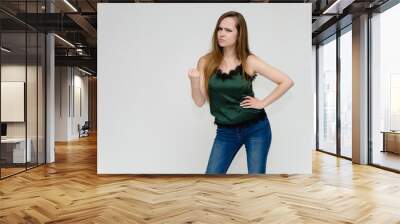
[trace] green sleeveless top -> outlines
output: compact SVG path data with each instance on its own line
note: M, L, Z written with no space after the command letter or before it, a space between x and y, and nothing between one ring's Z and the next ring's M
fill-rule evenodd
M208 83L208 91L211 114L215 117L215 124L220 125L240 125L250 121L253 121L264 117L266 114L264 109L244 108L240 106L240 102L243 101L245 96L250 96L254 97L254 94L252 86L252 81L255 79L256 75L247 81L242 71L242 65L240 64L233 70L228 73L224 73L219 69L213 74L211 76Z

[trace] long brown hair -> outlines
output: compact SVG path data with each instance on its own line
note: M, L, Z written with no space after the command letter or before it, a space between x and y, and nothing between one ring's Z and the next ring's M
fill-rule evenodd
M205 76L205 90L208 99L208 82L212 74L215 73L223 59L223 47L218 46L218 37L217 35L221 21L225 18L232 17L236 18L236 29L238 30L238 34L236 44L236 54L238 58L242 64L242 71L245 75L246 79L250 79L251 78L244 70L246 66L246 59L251 53L249 49L248 39L248 35L246 22L242 14L238 12L232 11L228 11L220 16L218 20L213 33L211 50L205 57L206 61L203 72Z

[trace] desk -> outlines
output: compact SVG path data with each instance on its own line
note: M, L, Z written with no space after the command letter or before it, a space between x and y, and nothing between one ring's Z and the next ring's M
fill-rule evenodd
M2 159L6 159L6 163L20 163L31 162L31 146L32 142L30 138L27 138L27 143L28 141L26 153L25 155L25 138L7 138L5 139L1 139L1 146L2 144L1 153ZM27 159L27 161L24 160Z
M383 151L381 152L390 152L400 154L400 133L399 131L395 132L389 131L384 131L380 133L383 133Z

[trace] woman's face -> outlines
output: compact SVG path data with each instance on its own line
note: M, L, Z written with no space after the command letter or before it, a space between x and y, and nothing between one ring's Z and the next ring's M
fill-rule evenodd
M218 29L217 38L218 36L218 43L220 47L224 47L235 46L237 39L238 34L238 30L236 28L236 22L235 18L231 17L225 17L220 23Z

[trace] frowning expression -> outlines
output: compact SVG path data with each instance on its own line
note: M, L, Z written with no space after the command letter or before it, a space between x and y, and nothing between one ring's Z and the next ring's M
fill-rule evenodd
M220 47L225 47L234 46L236 43L238 35L238 31L236 27L237 22L235 18L233 17L225 17L220 23L218 29L217 35L218 39L218 43Z

